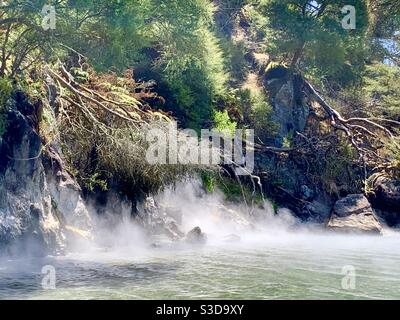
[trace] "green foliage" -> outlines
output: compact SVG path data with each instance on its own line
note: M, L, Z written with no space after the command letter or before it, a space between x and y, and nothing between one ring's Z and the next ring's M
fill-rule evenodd
M225 178L221 178L217 181L218 189L224 194L225 198L226 201L231 202L239 202L244 199L243 198L243 193L241 187L238 183L238 182L229 178L223 177Z
M214 114L214 128L218 131L225 134L229 134L229 135L233 136L236 128L237 127L237 123L231 120L227 111L223 111L215 111Z
M208 46L213 44L212 38L208 33L207 27L211 24L214 7L209 1L203 0L191 0L187 1L181 0L151 0L152 10L149 16L153 19L152 31L156 41L161 47L158 63L168 77L175 78L194 64L199 64L203 66L207 63L204 59L204 55L207 54Z
M89 80L89 74L88 72L83 70L79 68L74 67L72 68L71 68L70 72L74 77L74 79L78 82L85 82Z
M240 203L245 201L254 205L264 205L264 196L257 191L255 192L245 183L241 184L235 179L231 177L223 175L218 174L215 172L207 171L203 171L200 176L202 181L203 189L208 193L221 192L224 197L224 201L234 203ZM268 199L273 204L275 212L277 209L277 205L272 200Z
M400 179L400 139L397 137L388 142L386 146L388 152L389 152L391 159L392 172L394 177L398 179Z
M168 101L166 107L175 112L185 127L202 128L210 125L215 102L218 96L223 94L229 77L225 69L225 58L218 39L213 32L213 14L216 8L209 0L134 0L130 1L110 0L88 1L79 0L73 1L61 0L54 5L57 14L56 29L46 31L41 28L41 9L46 2L44 0L28 6L17 0L10 0L5 10L3 18L19 19L17 23L0 27L10 27L10 37L4 37L7 56L10 52L11 61L17 61L19 65L9 69L7 62L0 61L0 77L3 71L15 77L21 67L29 66L31 62L45 60L48 64L59 58L67 60L73 66L71 70L77 81L83 82L87 80L87 75L78 64L88 62L98 70L112 70L121 72L130 67L139 65L148 70L152 69L159 75L170 95L165 97ZM78 52L87 58L79 61L72 56L72 52ZM25 52L25 46L29 54L21 56L15 47L21 48L20 52Z
M268 199L269 203L270 202L272 206L272 208L275 214L277 214L279 209L279 204L278 206L277 202L272 199Z
M268 30L269 19L267 15L263 14L262 10L259 8L263 6L262 2L255 1L249 0L247 5L243 6L243 13L246 18L246 20L250 22L250 30L254 38L264 39Z
M13 86L12 88L12 84L10 80L4 77L5 78L0 78L0 108L3 108L6 102L9 98L12 92Z
M31 96L43 97L43 83L28 80L26 69L41 75L39 66L61 60L67 64L72 75L80 84L92 81L83 65L94 65L95 69L120 73L130 67L134 73L143 68L153 76L147 80L155 80L166 103L163 108L173 111L181 126L197 129L214 126L218 130L232 133L238 126L255 130L256 136L264 141L273 136L277 128L271 118L273 108L261 85L257 83L252 88L233 89L228 86L239 86L253 66L246 58L252 53L267 53L270 58L280 63L271 63L265 71L265 80L292 75L294 70L299 71L319 87L326 89L328 82L333 91L353 90L354 105L367 101L371 108L364 113L400 120L399 57L375 39L390 39L397 43L395 31L399 30L398 5L395 0L239 0L235 1L183 0L100 0L96 1L76 0L60 0L55 3L57 15L57 30L44 31L41 27L41 10L46 0L28 1L10 0L2 7L0 26L3 55L0 59L0 138L7 126L2 110L11 90L6 76L17 79ZM74 113L73 123L78 123L79 130L66 127L62 138L70 163L75 166L88 190L104 189L107 181L114 179L124 180L128 189L131 183L151 191L179 177L184 171L181 167L152 167L142 158L146 147L142 131L118 127L118 121L104 117L103 122L115 129L111 135L107 129L102 132L93 132L93 125ZM313 170L326 180L341 185L349 182L342 173L348 170L355 155L350 145L340 145L337 151L327 155L325 167ZM217 29L216 3L220 12L228 5L234 6L238 16L221 13L250 26L241 28L247 33L242 41L235 42ZM201 176L208 193L218 187L231 199L241 198L244 192L234 180L220 180L211 176ZM345 5L356 6L357 28L351 31L342 29L340 9ZM118 97L121 103L137 103L124 86L113 83L104 83L105 87ZM55 122L51 115L44 114L43 128L47 138L51 141ZM283 145L290 148L293 138L289 134ZM398 150L393 150L391 156L397 160ZM84 57L76 58L75 51L82 53ZM333 106L341 104L333 96ZM373 16L373 21L368 25L368 15ZM365 68L371 61L380 61ZM363 90L358 89L362 79ZM349 115L356 110L347 110Z
M146 22L154 8L153 0L133 0L129 1L109 0L90 1L78 0L72 2L62 1L56 6L57 18L57 35L52 38L52 43L66 45L88 57L97 70L104 71L110 69L122 71L145 58L141 51L145 47L150 45L153 40L153 25ZM63 51L69 52L63 47Z
M214 173L207 171L202 171L200 175L200 179L201 177L203 187L207 193L211 193L215 191L216 185L216 178Z
M338 195L342 192L347 193L356 193L363 190L364 182L363 184L360 168L354 166L353 164L357 157L357 153L349 143L341 142L334 148L330 152L326 154L323 160L323 166L321 167L314 168L314 174L327 191L334 195ZM319 161L322 159L316 159Z
M44 82L40 79L33 79L28 77L19 80L18 83L19 88L24 92L30 97L40 99L44 99L47 97L47 93L45 88L44 87Z
M232 178L228 176L224 176L219 174L214 171L201 171L200 176L204 190L208 193L212 193L218 191L222 192L224 196L224 200L228 202L238 203L244 200L251 202L255 204L263 204L263 196L258 192L253 193L247 184L240 185L237 180Z
M283 138L283 140L282 147L286 148L290 148L292 147L293 139L293 131L290 131L288 135Z
M213 114L214 105L217 98L225 93L228 75L225 69L225 61L221 50L214 34L207 30L207 26L203 26L198 32L202 35L202 48L192 47L190 52L184 52L172 57L168 62L166 67L158 71L163 74L163 78L172 93L172 97L176 103L173 109L181 119L182 124L195 129L203 128L208 126ZM178 57L186 59L184 65L174 60Z
M224 177L218 176L216 179L216 185L218 189L222 192L225 198L224 200L228 202L238 203L243 201L250 202L257 204L263 204L263 197L257 192L253 194L253 191L245 184L241 185L238 181L229 177Z
M245 89L238 91L239 107L243 115L243 121L250 129L254 129L256 136L263 140L274 135L277 129L277 126L272 119L272 107L268 101L268 99L263 92L255 90Z
M224 53L226 68L230 75L229 80L230 83L238 84L244 81L248 68L248 63L245 58L246 53L246 49L243 43L239 42L240 43L232 43L231 39L221 38L221 47Z
M255 25L264 29L264 39L267 46L267 51L277 60L286 60L292 67L299 68L306 74L311 74L320 78L326 77L331 78L340 77L349 66L352 72L346 72L346 76L341 82L350 82L354 77L353 71L363 64L360 54L366 56L367 48L365 38L368 23L366 1L362 0L318 1L290 0L263 0L249 2L256 8L249 12L255 15ZM357 22L355 30L349 31L342 28L341 21L343 15L340 10L345 5L355 5Z
M277 128L276 124L272 121L271 117L272 113L272 107L269 103L266 97L263 93L260 93L251 95L251 107L250 122L255 131L256 135L262 139L266 137L273 136Z
M188 175L200 166L179 164L175 165L159 163L151 164L146 156L149 149L148 130L158 129L166 135L169 131L169 124L171 119L153 110L146 104L137 100L141 95L152 96L151 90L142 83L137 83L129 78L123 79L114 74L99 74L90 69L90 80L85 82L86 92L94 92L92 98L83 100L81 96L65 88L69 100L74 99L82 104L83 113L75 104L64 104L64 112L59 114L56 122L63 150L67 162L86 192L97 192L112 186L132 198L139 197L141 192L145 193L156 192L179 179ZM45 112L41 129L49 128L50 135L45 133L47 142L51 142L51 120L51 116ZM122 113L129 114L130 118L121 121ZM112 105L108 104L106 110L103 105L104 101L114 101ZM96 101L100 94L103 102ZM116 114L121 114L117 119Z
M396 119L400 119L400 71L398 67L387 65L388 64L377 63L367 67L366 73L364 79L364 88L366 95L370 100L369 102L373 107L371 110L372 114L388 116Z
M11 94L13 89L12 85L10 80L6 78L0 78L0 140L2 137L7 129L7 121L5 111L5 105Z
M101 174L98 172L96 172L92 174L87 178L82 179L83 182L85 187L88 191L92 193L96 191L96 190L107 191L108 189L108 185L106 180L102 179L101 178Z
M42 113L42 117L40 120L39 129L40 127L40 134L46 143L54 141L58 139L59 135L59 130L58 126L59 124L56 119L53 111L50 106L45 106Z
M381 39L396 39L396 33L400 28L400 2L396 0L375 0L370 2L370 27L372 31L374 36Z

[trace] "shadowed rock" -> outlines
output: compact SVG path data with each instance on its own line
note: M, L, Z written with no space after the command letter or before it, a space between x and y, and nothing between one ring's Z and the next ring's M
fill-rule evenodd
M370 199L372 204L373 204L374 208L379 209L379 216L382 217L389 226L395 226L400 224L400 181L386 176L379 175L373 179L373 186L372 184L373 191L370 195Z
M207 237L206 234L204 234L200 228L201 227L196 227L187 233L185 240L190 243L201 244L205 243L207 241Z

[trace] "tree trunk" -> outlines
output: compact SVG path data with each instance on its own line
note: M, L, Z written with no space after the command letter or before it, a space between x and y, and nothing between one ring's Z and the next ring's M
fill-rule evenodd
M296 50L293 56L292 60L290 64L290 68L293 69L295 69L299 62L303 54L304 49L305 45L305 44L304 40Z

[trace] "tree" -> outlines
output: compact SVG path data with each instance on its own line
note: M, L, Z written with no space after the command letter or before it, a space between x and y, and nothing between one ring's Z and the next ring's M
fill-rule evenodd
M192 127L202 127L211 121L214 98L223 92L228 78L225 71L224 58L217 39L213 31L213 21L214 5L208 0L135 0L126 1L114 0L87 1L83 0L60 0L53 3L56 13L56 30L45 30L41 28L41 12L45 1L30 2L15 0L10 0L4 5L0 20L0 27L3 44L0 59L0 76L7 74L13 78L20 69L28 68L36 61L50 64L58 59L68 60L68 56L79 53L99 71L111 70L121 72L129 68L139 66L148 71L152 70L163 84L168 102L167 108L177 111L181 118L183 124ZM77 62L70 58L72 65Z
M400 84L398 80L400 77L400 68L381 63L378 63L368 66L364 79L364 88L366 95L369 99L369 107L370 113L375 116L383 116L392 118L394 120L400 121Z
M347 75L346 79L339 79L344 82L349 80L352 76L348 69L355 69L362 65L364 60L366 47L367 13L366 1L358 0L347 1L337 0L316 1L306 0L264 0L253 3L266 19L265 40L268 52L277 60L285 61L294 69L298 69L305 73L316 75L321 78L326 77L333 78L343 72ZM342 27L341 21L344 16L340 10L346 5L353 5L356 9L356 30L347 30Z
M35 61L39 59L40 53L44 51L44 48L48 42L48 35L40 26L40 22L38 12L39 14L45 1L38 1L35 5L30 2L17 1L0 2L0 37L1 41L0 50L0 77L7 75L13 77L17 72L25 69Z

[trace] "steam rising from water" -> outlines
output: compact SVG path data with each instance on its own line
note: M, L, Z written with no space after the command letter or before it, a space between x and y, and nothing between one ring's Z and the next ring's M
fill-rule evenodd
M276 216L270 204L266 203L264 209L259 208L251 210L244 206L224 206L222 194L209 195L201 191L200 184L192 181L178 185L157 196L156 200L161 206L182 208L181 229L186 232L198 225L208 236L208 243L203 246L190 245L182 241L163 241L160 247L155 248L150 245L156 239L131 218L128 205L121 216L116 216L112 209L100 216L93 214L96 224L93 241L80 240L73 243L68 254L62 257L0 259L0 298L101 299L171 299L178 298L213 299L309 299L400 298L400 273L398 267L400 261L399 236L395 233L379 237L329 234L320 229L312 229L300 226L288 210L281 210ZM54 266L57 276L57 290L42 290L41 285L41 268L46 265ZM356 271L356 289L346 290L342 288L343 270L348 265ZM241 241L231 242L224 240L228 234L240 235Z
M280 209L275 213L271 203L266 201L262 207L247 207L243 204L228 204L224 202L224 196L218 192L211 194L204 192L199 181L191 180L177 185L166 190L155 197L156 203L163 209L171 208L180 210L182 218L179 222L179 227L185 234L197 226L206 234L208 239L204 247L235 248L250 248L266 246L289 246L302 245L309 248L309 252L322 252L332 250L346 250L348 246L371 246L371 242L380 242L376 236L346 235L329 233L319 226L302 225L288 209ZM122 216L117 216L111 211L101 216L94 215L96 223L94 241L77 241L72 248L75 253L91 253L96 254L100 252L117 257L129 257L146 254L155 250L165 250L186 249L192 247L196 250L201 250L201 247L187 244L184 240L176 241L171 241L166 238L155 237L141 226L130 215L128 208ZM387 231L385 236L397 239L398 233L393 231L390 235ZM228 241L231 236L236 235L238 241ZM159 244L156 249L150 245L155 243Z
M200 182L196 181L192 181L178 185L176 188L170 188L157 197L158 202L165 206L174 206L182 209L182 227L186 232L198 225L202 230L213 238L223 237L225 235L236 234L264 232L266 228L270 230L277 229L284 230L296 223L296 220L287 209L280 209L278 215L276 215L272 206L268 201L264 203L263 208L259 207L248 207L243 204L226 204L223 199L224 197L222 193L218 192L211 194L206 194L201 187Z
M195 227L199 227L207 236L207 242L204 246L225 248L239 247L243 248L273 244L279 245L294 242L312 243L316 251L318 246L322 249L330 246L341 244L345 247L350 243L361 243L366 236L336 235L327 232L320 226L302 225L293 215L290 210L282 208L275 212L271 203L267 201L261 206L247 206L243 204L227 204L222 193L216 192L212 194L206 193L198 180L190 180L169 188L155 197L156 204L161 208L160 213L171 209L178 213L176 219L179 229L186 234ZM131 214L131 206L127 203L117 210L110 206L100 214L94 204L90 210L93 221L93 236L89 239L82 237L74 237L68 244L67 253L90 255L93 259L99 254L106 254L111 257L129 257L145 254L155 249L153 244L157 243L157 249L176 249L193 247L182 239L178 241L172 241L166 237L155 237L152 232L143 227ZM20 251L23 256L31 250ZM397 237L398 232L392 231L392 236ZM196 251L200 246L195 246Z
M211 194L205 192L198 180L191 180L169 188L155 197L156 204L163 210L171 209L178 213L177 223L180 230L186 233L198 226L206 234L208 239L206 245L229 246L236 245L230 242L251 243L258 241L263 242L266 237L274 237L278 235L287 235L294 232L293 227L300 228L297 220L288 209L280 209L275 213L271 203L266 201L263 206L253 206L249 207L243 204L225 204L223 194L218 192ZM134 254L146 251L154 241L160 241L161 247L165 245L170 248L185 247L189 245L182 240L174 242L157 238L157 240L134 219L130 215L130 211L128 207L120 217L110 210L100 216L94 213L93 218L95 222L94 239L90 241L76 241L71 245L74 252L95 252L102 248L109 252ZM230 237L239 241L228 241Z

